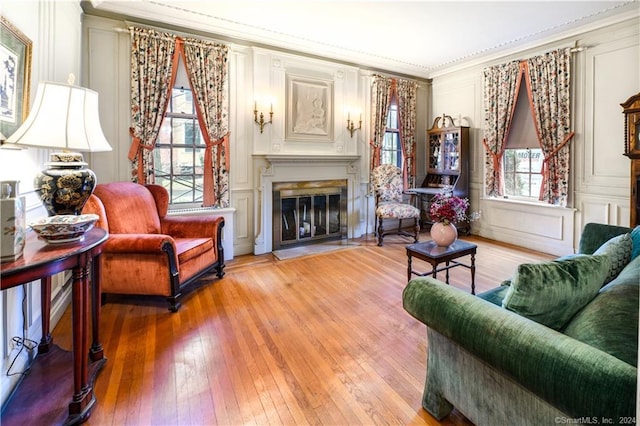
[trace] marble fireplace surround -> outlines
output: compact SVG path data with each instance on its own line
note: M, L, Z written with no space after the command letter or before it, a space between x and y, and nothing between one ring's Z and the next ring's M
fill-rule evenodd
M254 160L259 163L260 177L256 207L257 229L257 235L254 247L254 254L262 254L271 252L273 248L273 184L280 182L307 182L342 179L347 180L347 238L354 238L357 222L357 210L355 206L358 189L360 156L310 155L265 155L261 156L254 156Z

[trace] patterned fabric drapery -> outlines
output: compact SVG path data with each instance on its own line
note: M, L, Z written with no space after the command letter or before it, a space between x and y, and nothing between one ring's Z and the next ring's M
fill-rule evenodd
M391 90L392 80L383 76L378 75L374 75L372 86L371 113L371 125L372 137L370 142L371 148L371 160L370 169L371 171L380 164L380 152L383 142L386 129L387 115L391 101Z
M404 162L404 182L405 188L414 188L416 175L415 162L416 133L416 124L417 118L416 111L418 82L405 80L398 80L397 85L397 92L400 128L400 135L402 143Z
M387 117L390 105L394 97L398 105L401 147L403 154L403 179L405 188L415 187L415 150L416 140L415 136L416 120L416 110L417 82L374 75L372 87L372 138L370 142L371 146L371 171L381 163L380 152L386 131Z
M230 203L229 190L229 127L227 85L228 85L227 64L228 47L223 45L212 42L192 39L185 39L183 43L178 43L179 49L183 47L186 68L194 97L199 124L206 144L205 159L204 163L203 206L228 207Z
M504 183L502 173L502 159L507 140L508 132L514 112L515 103L520 85L520 68L517 60L504 64L498 65L485 69L483 73L484 83L484 138L483 143L486 149L485 164L486 162L485 190L486 196L502 196L504 192Z
M563 206L567 206L570 160L570 151L568 142L575 134L571 131L570 110L570 67L571 55L569 47L531 58L524 62L530 103L537 134L544 156L544 160L542 173L543 179L540 195L540 200L551 204Z
M144 184L154 182L154 169L152 153L170 97L171 89L175 80L175 70L178 58L175 54L176 36L171 34L159 32L149 29L129 27L132 40L131 55L131 123L130 134L133 140L129 153L129 158L132 162L132 181Z

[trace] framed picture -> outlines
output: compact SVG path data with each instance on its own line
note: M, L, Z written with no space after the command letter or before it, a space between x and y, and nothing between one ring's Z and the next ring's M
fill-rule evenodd
M333 81L288 74L286 78L286 103L286 126L285 139L289 140L312 141L334 141L333 133L334 129L333 122Z
M0 16L0 131L6 138L13 134L26 118L29 110L30 83L31 77L32 42L4 17Z

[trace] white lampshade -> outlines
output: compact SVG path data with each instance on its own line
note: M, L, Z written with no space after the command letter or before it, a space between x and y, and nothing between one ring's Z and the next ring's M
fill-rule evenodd
M5 144L14 144L18 146L47 148L89 152L108 151L112 150L102 131L99 118L98 93L82 87L52 82L41 82L38 86L36 97L32 108L25 122L6 140Z

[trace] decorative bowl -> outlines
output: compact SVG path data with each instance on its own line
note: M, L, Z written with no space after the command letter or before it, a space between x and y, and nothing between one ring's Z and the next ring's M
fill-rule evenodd
M92 229L99 216L95 214L86 214L82 215L60 215L52 216L36 220L28 224L38 235L39 238L51 244L72 242L81 240L86 232Z

